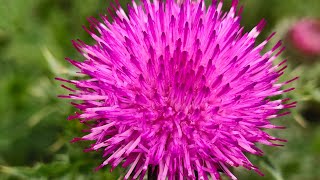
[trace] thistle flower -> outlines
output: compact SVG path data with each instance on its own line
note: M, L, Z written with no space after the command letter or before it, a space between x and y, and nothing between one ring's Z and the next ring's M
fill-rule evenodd
M255 40L265 24L264 19L248 33L244 33L240 23L241 10L237 12L238 0L233 0L231 8L228 12L222 12L222 2L214 0L207 9L202 0L194 1L188 0L178 3L174 0L158 1L143 0L140 5L133 2L128 8L128 14L120 7L115 8L115 15L111 23L106 16L101 16L102 22L90 17L91 28L88 32L96 42L94 45L88 45L79 40L72 43L85 58L84 62L67 59L84 74L89 76L84 80L70 80L58 79L74 85L76 90L63 86L74 93L61 97L82 101L73 104L79 111L68 119L78 119L89 127L88 134L73 141L84 140L94 141L87 151L102 150L105 159L98 169L109 164L113 169L121 164L128 169L124 179L142 179L147 171L153 171L159 180L170 179L220 179L220 169L232 179L237 179L228 168L241 166L262 174L247 158L244 154L246 152L257 155L263 155L262 151L254 145L260 143L276 147L275 141L284 141L266 133L262 129L284 128L270 123L270 119L284 115L289 112L278 113L279 110L294 107L296 102L284 104L288 99L272 100L268 98L288 92L294 88L282 90L282 86L292 81L277 83L285 68L285 61L274 67L272 63L284 49L279 42L269 51L262 55L262 50L273 35L255 47Z
M302 53L306 55L313 56L320 56L320 20L318 19L306 18L295 23L292 27L289 33L289 38L291 43L295 48L297 50Z

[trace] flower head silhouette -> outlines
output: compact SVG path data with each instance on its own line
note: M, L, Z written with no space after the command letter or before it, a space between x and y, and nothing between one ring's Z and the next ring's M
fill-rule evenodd
M305 18L298 21L293 25L289 31L288 36L289 34L289 39L294 48L305 55L312 56L320 56L320 40L319 42L320 36L320 19Z
M231 8L228 12L222 11L222 2L213 0L212 4L206 8L203 0L177 2L173 0L159 1L142 0L141 4L132 3L128 8L128 14L120 7L116 7L112 22L105 16L101 16L102 22L89 18L92 28L87 31L96 42L92 45L88 45L79 40L72 43L85 58L84 62L67 59L89 78L82 80L61 80L74 85L76 90L65 87L74 93L62 97L82 101L73 105L80 110L68 119L78 119L89 127L88 134L75 140L90 140L95 142L86 150L93 151L101 149L105 159L99 168L108 165L115 167L121 164L129 169L124 178L142 179L147 171L154 169L158 179L209 179L220 179L219 171L223 170L232 180L237 178L230 172L229 167L243 167L260 172L247 158L244 153L262 155L262 151L256 147L254 143L260 143L276 147L275 141L284 141L265 133L263 129L283 128L270 123L270 119L286 114L278 114L279 110L294 107L296 102L284 104L288 99L272 100L268 97L279 95L293 89L282 90L282 86L292 81L277 83L285 68L285 61L274 67L272 63L284 49L280 42L263 55L262 50L273 34L259 45L255 46L256 38L265 25L264 19L247 34L240 25L240 13L237 9L238 0L233 0Z

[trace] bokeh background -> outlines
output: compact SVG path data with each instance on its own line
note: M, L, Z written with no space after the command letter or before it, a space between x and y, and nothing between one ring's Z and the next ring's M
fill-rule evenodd
M103 0L0 0L0 179L109 179L118 179L124 170L116 168L111 174L107 167L97 172L92 170L103 161L98 153L83 153L82 149L89 144L84 143L70 144L71 138L83 135L81 131L83 127L76 121L67 122L66 118L73 110L68 101L59 99L57 95L66 93L54 79L56 77L73 78L77 75L75 70L63 58L68 57L76 59L82 59L71 44L71 40L79 38L89 43L93 41L80 26L88 25L86 18L90 16L99 17L100 13L105 13L110 1ZM241 4L245 6L242 23L248 31L264 17L269 23L259 38L260 42L272 32L277 31L276 39L283 39L289 48L279 59L288 58L289 66L283 79L290 79L299 75L300 79L292 83L296 90L285 95L298 101L298 107L292 110L292 114L286 117L273 120L275 124L287 126L286 130L273 131L270 133L289 140L283 148L261 146L268 156L262 157L249 157L266 174L262 178L253 172L240 169L233 170L240 180L252 179L301 180L320 180L320 56L312 56L301 53L298 49L292 47L287 37L288 30L301 18L320 18L320 0L315 0L240 0ZM119 0L125 8L126 0ZM226 0L226 4L230 4L230 0Z

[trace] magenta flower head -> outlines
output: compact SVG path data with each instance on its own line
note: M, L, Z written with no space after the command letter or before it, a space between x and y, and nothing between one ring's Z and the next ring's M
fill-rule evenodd
M273 67L273 62L284 49L280 42L263 55L262 50L272 36L256 46L255 41L266 22L262 20L251 32L245 33L240 25L240 15L241 11L237 11L238 0L233 0L231 9L227 12L222 12L222 2L213 0L212 4L206 8L203 0L178 2L174 0L158 1L144 0L138 5L133 0L127 15L121 7L116 7L112 23L106 16L101 16L102 23L90 17L91 30L87 30L96 42L92 45L88 45L79 40L72 43L86 59L82 62L67 59L89 78L82 80L61 80L74 85L76 90L65 87L74 93L62 97L81 101L73 105L80 110L68 119L78 119L89 127L88 135L74 139L94 141L87 151L103 150L104 161L98 168L108 165L114 168L120 165L128 168L124 179L143 179L147 171L152 172L159 180L208 179L220 179L219 171L223 172L233 179L237 179L228 168L241 166L261 173L247 158L244 153L259 155L264 153L254 145L260 143L277 147L276 141L284 141L265 133L263 129L283 128L270 123L270 119L289 113L284 111L280 115L277 111L295 106L295 102L289 104L287 99L277 99L268 97L280 95L294 88L284 90L282 86L292 81L277 83L285 68L285 61Z
M289 33L289 36L291 44L299 51L306 55L313 56L320 56L320 19L305 18L295 23L292 27Z

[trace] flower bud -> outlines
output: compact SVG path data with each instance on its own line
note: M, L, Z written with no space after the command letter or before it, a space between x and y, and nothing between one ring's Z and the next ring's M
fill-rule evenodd
M297 50L304 55L311 56L319 56L320 54L320 19L305 18L294 23L289 31L289 41L292 46Z

